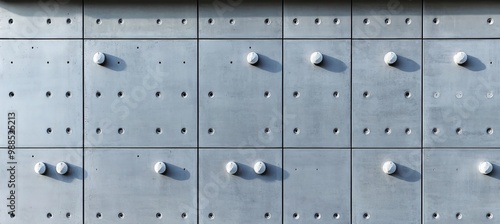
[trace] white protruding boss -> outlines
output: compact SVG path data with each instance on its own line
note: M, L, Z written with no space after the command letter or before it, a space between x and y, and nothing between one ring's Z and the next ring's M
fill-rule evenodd
M61 175L65 175L69 170L69 166L64 162L59 162L56 166L56 172Z
M106 58L105 54L101 52L96 52L93 57L94 64L95 63L101 65L105 62Z
M254 170L256 174L261 175L265 173L266 171L266 164L264 162L260 161L259 161L254 164Z
M396 53L394 52L388 52L384 57L384 62L388 65L393 65L398 59L398 57Z
M39 162L35 164L34 169L35 173L36 173L40 175L44 175L46 171L46 167L45 163L41 162Z
M315 65L319 65L323 61L323 57L322 53L318 52L315 52L311 54L310 58L310 62Z
M154 171L159 174L164 174L166 172L167 168L166 164L163 162L157 162L154 166Z
M462 65L466 63L468 58L467 54L464 52L459 52L455 54L454 58L454 62L458 65Z
M238 171L238 165L233 161L226 163L226 172L232 175L235 175Z
M382 169L384 173L390 175L395 173L397 169L397 165L392 161L388 161L383 164Z
M480 173L486 175L490 174L493 170L493 165L489 162L482 162L479 166L478 168Z
M259 60L259 55L255 52L250 52L249 54L248 52L247 58L247 62L250 64L255 65Z

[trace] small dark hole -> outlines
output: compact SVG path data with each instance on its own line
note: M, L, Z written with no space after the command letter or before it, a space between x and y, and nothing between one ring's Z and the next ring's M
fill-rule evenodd
M46 20L47 25L48 24L52 24L50 23L52 22L50 18Z
M211 91L209 92L208 93L208 97L213 98L214 97L214 93Z
M364 219L369 219L370 217L371 216L367 213L364 213L363 216Z
M72 129L68 127L67 129L66 127L66 132L67 134L71 134L72 133Z
M208 134L213 135L214 133L214 129L213 128L209 128L208 130Z
M292 217L295 219L299 219L299 214L297 213L293 213Z
M102 215L99 211L96 215L96 218L101 219L102 217Z
M315 213L314 216L315 219L320 219L321 217L320 213Z
M270 219L271 218L271 214L269 213L265 213L264 215L265 219Z
M103 131L99 128L97 128L96 131L97 134L101 134L102 132Z
M264 21L264 22L266 25L270 25L271 23L270 19L268 18L267 17Z
M10 213L10 217L13 218L15 218L15 214L14 213Z
M123 24L123 19L121 18L119 19L118 20L118 24Z
M117 96L121 98L122 96L123 98L123 91L122 93L121 91L117 93Z
M371 94L367 91L366 90L363 94L363 97L368 98L370 95Z
M334 134L338 135L340 131L339 130L338 128L334 128L333 131Z
M162 23L162 20L161 19L157 19L156 23L159 25L163 24Z
M432 131L434 134L438 134L439 130L438 128L433 128Z
M14 20L13 22L13 19L9 19L8 22L9 24L13 24Z
M333 95L336 99L337 98L340 96L339 92L335 91L334 93L333 91Z
M293 131L294 134L296 135L300 134L300 129L298 128L294 128Z
M334 219L339 219L340 218L340 214L338 213L334 213L333 216Z
M437 213L433 213L432 215L433 219L438 219L439 218L439 214Z
M212 25L213 23L214 25L214 21L211 17L209 20L208 18L208 23Z
M14 97L14 92L9 92L9 97Z
M72 22L73 21L69 18L67 18L66 22L67 24L71 24Z
M98 98L101 97L101 92L97 91L96 94L97 99Z
M47 213L47 218L49 218L49 219L53 217L52 213Z
M267 90L264 94L265 97L268 98L271 96L270 92L268 91Z
M298 18L294 18L293 21L294 24L297 25L299 24L299 22Z
M161 219L162 218L162 214L158 212L157 214L156 212L156 218Z
M101 19L96 19L96 24L101 24L102 23Z
M71 96L72 95L70 91L67 91L66 94L65 94L67 98L70 98Z
M51 97L51 92L49 91L46 92L46 96L47 98Z
M69 213L66 213L66 218L71 218L71 213L67 212Z
M51 134L52 133L52 129L51 128L47 128L47 131L46 129L47 134Z
M119 128L118 130L118 134L123 134L124 133L124 129L123 128Z
M189 95L185 92L182 92L181 95L182 98L185 98Z
M181 130L181 134L186 134L187 133L187 129L186 128L182 128Z
M438 24L439 23L439 19L438 18L434 18L433 21L434 24Z
M181 218L186 219L187 217L187 213L182 213L181 216Z
M296 98L300 97L300 92L296 91L294 93L293 91L293 96Z
M208 216L209 219L214 219L215 217L213 213L209 213Z
M159 91L155 93L155 95L157 98L161 97L161 91L160 93Z
M124 214L120 212L119 214L118 212L118 218L122 219L124 216Z
M155 130L156 134L161 134L162 133L162 129L160 128L156 128L156 132Z

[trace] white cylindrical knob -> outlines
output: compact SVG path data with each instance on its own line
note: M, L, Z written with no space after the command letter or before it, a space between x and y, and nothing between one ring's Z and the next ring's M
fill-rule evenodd
M34 171L38 174L41 175L45 174L46 170L46 166L45 163L41 162L37 162L39 163L36 163L34 167Z
M483 175L487 175L490 174L493 170L493 165L489 162L482 162L479 166L478 168L480 173L485 174Z
M69 168L67 164L64 162L59 162L56 166L56 172L59 174L64 175L68 172Z
M393 174L395 173L397 169L397 165L392 161L388 161L384 163L382 168L383 172L389 175Z
M392 65L396 62L398 58L396 53L392 52L388 52L385 56L384 58L384 62L388 65Z
M105 54L101 52L98 52L94 54L93 59L94 63L101 65L105 62L105 58L106 58Z
M260 161L254 164L254 169L255 173L261 175L266 172L266 164L264 162Z
M455 54L454 58L454 62L458 65L462 65L467 62L468 57L466 53L464 52L457 52L459 53Z
M247 56L247 61L248 63L253 65L257 63L259 60L259 56L258 54L254 52L250 52Z
M164 174L166 172L167 168L165 163L163 162L157 162L154 167L154 171L159 174Z
M311 54L310 58L310 62L315 65L319 65L323 60L323 56L322 53L318 52L315 52Z
M226 169L227 173L232 174L230 175L234 175L236 174L238 170L238 166L235 162L231 161L226 164Z

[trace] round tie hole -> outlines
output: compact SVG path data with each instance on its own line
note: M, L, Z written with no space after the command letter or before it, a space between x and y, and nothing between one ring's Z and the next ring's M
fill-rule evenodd
M188 217L187 213L182 213L181 216L181 218L186 219Z
M182 98L186 98L188 96L187 92L181 92L181 96Z
M67 98L70 98L72 95L70 91L67 91L65 95Z
M13 218L15 218L15 214L14 213L10 213L10 217Z
M391 19L387 18L386 18L384 22L385 22L386 25L390 25L391 23Z
M410 18L406 18L405 21L406 24L409 25L413 22L412 21Z
M436 135L437 134L439 133L439 129L437 128L433 128L432 131L432 133Z
M52 22L52 21L50 18L46 20L46 22L49 26Z
M463 216L461 213L457 213L456 215L456 219L460 220L464 217Z
M67 212L69 213L66 213L66 218L69 218L67 219L71 218L71 213Z
M271 214L269 213L265 213L264 216L265 219L270 219L271 218Z
M209 219L213 220L215 217L214 213L209 213L208 216Z
M157 214L156 212L156 217L157 219L161 219L162 218L162 214L158 212Z
M8 22L9 24L13 24L14 23L13 19L9 19Z
M363 97L366 98L370 97L370 93L367 91L366 90L363 94Z
M370 24L370 20L367 18L366 17L363 21L364 24L366 25Z
M96 134L101 134L102 132L103 131L99 128L96 129Z
M491 213L487 213L486 216L487 219L493 219L493 214Z
M52 94L50 93L52 92L48 91L46 93L46 97L49 98L50 98Z
M293 97L298 98L300 97L300 92L296 91L294 92L293 93Z
M340 214L338 213L334 213L333 216L334 219L339 219L340 218Z
M337 135L341 132L340 131L338 128L334 128L333 131L334 134Z
M214 20L211 18L209 18L208 21L209 24L212 25L214 24Z
M457 136L458 135L462 135L463 133L463 132L462 128L457 128L456 131Z
M340 24L340 19L336 18L334 18L333 23L337 25Z
M264 22L266 25L270 25L271 24L271 20L268 18L267 17L264 21Z
M365 128L363 131L363 132L365 135L369 135L371 131L369 130L371 129Z
M117 93L117 96L121 98L123 97L123 91L122 93L121 91Z
M492 18L488 18L487 21L488 24L491 25L495 22L494 21Z
M187 20L186 19L182 19L181 22L184 26L185 25L187 24Z
M494 132L495 131L491 128L487 128L486 132L487 132L488 135L492 135Z
M47 131L46 129L47 134L51 134L52 133L52 129L51 128L47 128Z
M333 96L336 98L338 98L340 95L338 91L334 91L336 92L333 92Z
M371 216L367 213L364 213L363 216L364 219L369 219L370 217Z
M413 132L412 131L410 128L406 128L408 129L405 129L405 133L408 135L409 135Z
M271 93L269 91L265 91L264 96L265 98L269 98L271 95Z
M268 134L272 133L271 132L270 128L265 128L264 131L264 133Z
M124 218L124 214L120 212L119 214L118 212L118 218L123 219Z
M209 92L208 93L208 97L213 98L214 97L214 93L211 91Z
M96 97L99 98L101 97L101 92L97 91L96 93Z
M53 217L52 213L47 213L47 215L46 215L48 219L51 219Z
M157 133L155 134L159 134L158 135L162 133L162 129L160 128L156 128L155 132Z
M300 133L300 129L299 128L295 128L294 127L293 132L295 135L299 135Z
M156 22L159 26L160 25L162 24L162 20L161 19L157 19Z
M232 26L233 25L235 24L235 20L234 19L230 19L229 22Z
M155 96L158 98L162 97L161 96L161 92L159 91L155 93Z
M67 134L71 134L72 133L72 129L68 127L67 129L66 127L66 132Z
M123 24L123 19L121 18L119 19L118 20L118 24Z
M124 133L124 129L123 128L119 128L118 130L118 134L120 134L120 135Z
M297 220L298 219L300 218L299 214L297 213L293 213L292 217Z
M208 134L211 135L213 135L215 131L214 130L213 128L209 128L208 130Z
M10 98L14 97L14 92L9 92L9 97L12 97Z
M433 219L439 219L439 217L440 217L438 213L433 213L432 216Z
M434 24L439 24L439 22L440 22L438 18L434 18L433 21Z
M292 21L294 25L298 25L299 23L299 22L298 18L294 18Z
M66 22L67 24L71 24L72 22L73 21L69 18L67 18Z
M317 18L316 18L314 22L315 22L316 25L320 25L321 23L321 19Z
M389 135L393 132L392 131L390 128L386 128L385 131L386 134Z
M101 25L99 24L103 24L102 23L101 19L96 19L96 24Z
M182 128L181 130L181 134L186 134L187 133L187 129L186 128Z
M405 98L411 98L412 94L410 93L412 92L406 91L404 95L405 95Z
M96 214L96 218L101 219L102 218L102 214L99 212L97 213Z
M319 213L315 213L314 216L315 219L321 219L321 214Z

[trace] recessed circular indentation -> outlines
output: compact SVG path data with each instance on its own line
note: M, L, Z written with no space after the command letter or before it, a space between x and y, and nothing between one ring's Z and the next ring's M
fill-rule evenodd
M65 94L66 97L69 98L72 96L71 92L69 91L68 90Z
M366 91L363 93L363 97L367 98L370 97L370 93L367 91Z
M494 132L493 128L487 128L486 132L488 135L492 135Z
M463 92L459 91L456 93L456 98L459 99L463 98Z
M271 214L268 212L264 214L264 218L266 219L270 219L271 218Z
M187 213L182 213L181 216L182 219L186 219L188 217Z
M215 217L214 213L209 213L208 216L208 218L213 220Z
M13 218L15 218L15 214L14 213L10 213L10 217Z
M321 214L319 213L315 213L314 216L315 219L321 219Z
M464 217L463 216L460 212L456 214L456 219L460 220Z
M271 129L269 128L265 128L264 131L264 133L269 134L271 133Z
M157 19L156 22L159 26L160 25L162 24L162 20L161 19Z
M214 20L211 18L209 18L208 21L209 24L213 25L214 24Z
M119 18L118 20L118 24L123 24L123 22L124 22L122 18Z
M214 93L211 91L208 92L208 97L213 98L214 97Z
M391 23L391 19L390 18L386 18L384 21L386 25L390 25Z
M9 24L13 24L14 22L14 20L13 19L9 19L8 22Z
M405 21L406 24L409 25L412 23L412 22L411 18L406 18Z
M366 17L363 21L364 24L366 25L370 24L370 20L367 18Z
M72 129L68 127L67 129L66 127L66 132L67 134L71 134L72 133Z
M96 214L96 218L101 219L102 218L102 214L99 212L97 213Z
M187 24L187 20L186 19L182 19L181 22L184 26L185 25Z
M292 216L294 219L299 219L300 217L301 216L297 213L293 213Z
M369 130L371 129L366 128L362 130L364 131L362 132L366 135L369 135L371 131Z
M270 25L271 24L271 20L268 18L267 17L264 21L264 22L266 25Z
M333 216L334 219L339 219L340 218L340 214L338 213L334 213Z
M159 98L161 97L161 92L159 91L158 90L155 94L156 97Z
M118 130L118 134L123 134L124 133L124 129L123 128L119 128Z
M14 92L9 92L9 97L12 97L10 98L14 97Z
M99 98L101 97L101 92L97 91L96 93L96 97Z
M182 98L186 98L188 96L187 92L181 92L181 96Z
M298 18L294 18L292 21L294 25L298 25L299 23L299 19Z
M185 128L181 128L181 134L186 134L187 133L187 129Z
M432 131L433 134L438 134L439 133L439 129L437 128L433 128Z
M229 22L232 26L233 25L235 24L235 20L234 19L230 19Z
M300 129L298 128L294 128L293 131L294 134L296 135L300 134Z
M100 19L96 19L96 24L102 24L102 20Z
M492 25L494 22L495 21L491 18L488 18L487 21L488 24Z
M300 92L296 91L293 92L293 97L297 98L300 97Z
M157 133L155 134L159 134L158 135L162 133L162 129L160 128L156 128L155 132Z
M49 98L50 98L52 94L50 93L52 92L48 91L46 93L46 97Z
M438 92L434 92L433 95L434 98L439 98L440 97L440 93Z
M161 219L162 218L162 214L158 212L157 214L156 212L156 217L157 219Z
M439 24L439 22L440 22L438 18L435 18L432 20L434 24Z
M371 216L367 213L364 213L363 216L364 219L369 219L370 217Z
M47 213L46 217L47 215L47 219L48 217L49 219L53 217L52 213Z
M404 93L405 98L411 98L412 95L411 92L407 91Z
M433 213L432 216L433 219L439 219L440 215L437 213Z
M45 63L50 64L50 62L48 61Z
M264 93L264 97L267 98L268 98L272 95L271 94L269 91L265 91Z
M52 22L52 21L49 17L46 21L46 22L49 26Z
M490 99L494 97L494 95L493 91L488 91L486 95L486 98Z
M121 91L120 90L117 94L117 96L121 98L122 96L123 98L123 92Z
M118 214L118 218L120 218L120 219L124 218L124 214L121 212L119 213Z
M392 133L392 132L391 128L386 128L385 131L386 134L389 135Z
M493 219L493 214L491 213L487 213L486 216L487 219Z
M334 91L333 94L334 97L337 98L340 96L339 92L338 91Z
M71 24L72 22L73 21L69 18L67 18L66 22L67 24Z
M338 18L334 18L333 21L333 23L337 25L340 24L340 19Z
M213 128L209 128L208 130L208 134L213 135L215 132Z
M463 134L463 129L461 128L457 128L456 130L456 134L459 135Z
M338 128L334 128L333 131L334 134L337 135L341 132L340 131Z
M103 131L99 128L96 129L96 134L101 134L102 132Z
M413 132L412 131L410 128L406 128L405 131L406 134L409 135Z
M71 218L71 213L67 212L66 214L66 218L69 218L67 219Z
M321 23L321 19L320 18L316 18L314 21L314 22L316 25L320 25Z
M51 128L47 128L46 130L47 134L51 134L53 130Z

